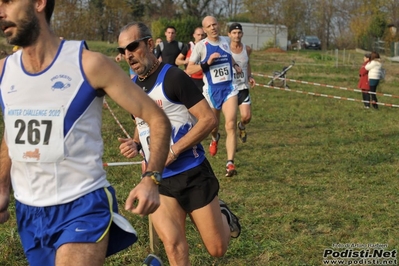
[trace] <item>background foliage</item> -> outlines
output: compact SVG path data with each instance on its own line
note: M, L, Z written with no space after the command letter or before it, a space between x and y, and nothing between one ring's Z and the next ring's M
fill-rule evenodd
M393 24L399 28L399 1L394 0L244 0L126 0L66 0L57 2L53 22L54 29L58 35L71 39L98 40L112 42L116 42L119 29L130 21L143 21L152 27L155 36L164 37L163 30L167 25L175 24L178 29L178 35L179 39L186 42L192 39L192 32L195 27L200 25L202 18L207 15L216 16L221 22L236 21L280 25L285 25L288 29L288 39L294 44L302 35L316 35L321 39L323 48L330 48L346 49L358 47L370 49L373 44L374 38L386 38L386 25Z
M167 26L174 26L176 29L176 39L185 43L187 43L193 39L192 37L194 29L201 26L201 19L194 17L187 17L183 18L178 18L170 20L171 19L162 18L152 23L152 33L154 37L160 37L164 39L165 37L164 33Z

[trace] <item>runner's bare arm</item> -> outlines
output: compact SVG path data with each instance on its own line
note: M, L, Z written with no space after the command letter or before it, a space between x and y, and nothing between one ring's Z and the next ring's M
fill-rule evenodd
M186 150L190 148L204 140L217 125L217 119L215 115L206 100L204 98L188 110L192 115L196 117L197 122L192 129L177 142L172 146L172 150L177 156ZM172 159L170 155L168 158L167 165L173 162L173 157Z
M255 85L255 81L253 77L252 76L252 71L250 61L250 56L252 52L251 46L250 48L247 44L246 47L248 57L247 74L249 83L251 88L253 88Z
M241 73L242 71L242 69L239 65L239 63L238 65L232 56L232 67L238 72L236 73Z
M118 141L121 143L119 147L121 154L125 156L127 158L133 158L139 154L141 144L139 139L137 127L135 128L134 137L132 138L118 138Z
M194 50L193 50L185 72L189 75L202 71L202 68L200 64L196 64L196 62L200 62L201 61L201 57L200 48L201 45L198 45L198 47L194 47Z
M4 137L5 132L1 132L3 133L3 138L0 147L0 205L0 224L6 222L9 218L8 206L10 198L11 184L10 172L11 168L11 160L8 154L8 148L5 142L5 135ZM2 73L4 66L5 58L0 60L0 73Z
M201 65L197 64L196 64L193 62L189 61L188 65L185 71L188 75L190 75L196 73L200 71L202 71Z
M202 70L204 72L205 72L209 71L209 67L215 60L216 59L220 57L220 54L216 52L212 54L211 54L207 60L207 61L201 64L195 64L195 62L191 61L191 57L189 63L185 72L189 75L196 73ZM205 67L204 69L204 65L206 65Z
M107 94L111 98L119 105L133 115L141 118L148 123L151 131L151 145L157 152L152 153L148 165L148 170L154 170L162 172L167 155L169 151L169 146L171 130L171 126L170 122L165 114L156 104L140 87L133 83L120 67L116 63L99 53L84 50L82 58L83 62L83 68L90 83L94 88L103 89Z
M180 53L175 60L175 64L179 66L184 65L187 63L186 56L181 53Z
M84 71L90 84L95 88L104 90L110 98L131 114L141 118L148 123L151 131L151 146L154 151L149 159L147 169L149 171L156 171L162 173L169 152L169 148L171 131L171 125L169 120L163 111L148 96L142 89L132 82L120 67L110 59L99 53L84 50L82 56L82 63ZM158 188L150 177L144 177L136 187L131 190L126 200L125 209L142 216L152 213L159 207L160 203Z
M11 161L8 154L8 148L3 137L0 149L0 166L1 164L0 171L0 224L6 222L9 218L8 205L9 205L11 185L10 175L11 165Z

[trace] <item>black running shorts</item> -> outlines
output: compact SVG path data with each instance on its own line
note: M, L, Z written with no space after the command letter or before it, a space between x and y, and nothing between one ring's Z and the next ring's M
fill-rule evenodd
M239 90L238 95L238 105L240 105L244 103L245 104L251 104L251 101L249 93L249 89L242 89L244 90Z
M206 159L198 166L186 171L171 177L163 179L158 192L163 195L175 198L183 209L188 213L192 212L192 211L203 207L207 205L218 195L219 187L219 183L214 173L208 160Z
M192 78L192 79L196 85L198 89L199 89L202 94L203 90L204 83L202 79L196 79Z

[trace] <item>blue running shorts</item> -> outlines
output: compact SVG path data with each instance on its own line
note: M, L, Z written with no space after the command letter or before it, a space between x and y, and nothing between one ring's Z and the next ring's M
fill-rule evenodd
M137 241L137 234L127 220L117 213L118 209L114 188L110 187L98 189L75 200L69 203L59 205L44 207L35 207L16 202L16 212L18 229L24 251L30 266L50 266L55 264L55 257L57 249L62 245L68 243L93 243L101 241L105 234L109 231L109 243L107 253L108 256L128 247Z
M223 103L227 101L229 98L234 96L238 94L238 90L235 85L229 84L231 85L221 86L209 86L205 89L204 90L203 94L211 108L218 109L216 110L221 110Z

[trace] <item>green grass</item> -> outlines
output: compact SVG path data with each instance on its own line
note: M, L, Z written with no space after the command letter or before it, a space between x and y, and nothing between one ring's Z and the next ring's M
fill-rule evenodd
M220 181L220 196L240 218L243 230L239 238L231 241L227 254L222 258L217 259L209 256L192 223L187 219L187 237L189 241L191 265L288 265L322 265L323 251L336 243L374 243L389 244L386 250L399 249L397 223L399 216L398 170L399 152L397 145L399 140L398 109L383 106L377 111L363 109L362 103L300 94L256 86L251 92L253 107L253 118L248 128L248 142L244 144L239 143L236 163L239 174L232 178L224 178L224 168L226 156L224 145L225 135L221 125L222 138L218 154L214 157L208 157ZM347 50L353 60L336 68L334 60L329 59L328 55L318 52L303 52L275 53L255 52L252 57L253 72L269 75L296 60L296 64L287 74L288 78L351 88L357 88L358 70L363 55ZM118 254L107 259L107 266L139 265L148 252L148 220L122 211L134 225L140 236L138 243ZM13 266L26 265L15 224L14 203L10 207L12 216L9 222L0 226L0 265ZM135 166L107 167L108 178L116 189L119 203L122 207L130 189L139 182L140 168ZM104 162L127 161L119 154L117 136L125 136L108 111L104 109L104 119L103 132L106 149L104 155ZM291 89L316 92L345 97L361 99L360 93L297 83L288 82ZM395 74L398 66L386 62L387 77L380 86L380 92L398 95L399 79ZM129 116L111 101L106 99L124 127L132 134L133 126ZM378 96L381 102L399 104L399 98ZM258 84L266 84L271 79L254 76ZM166 261L165 254L161 246L160 257ZM202 143L208 145L209 138ZM4 131L0 123L0 132Z
M118 47L118 43L107 43L99 41L88 41L87 43L90 50L96 51L110 56L113 58L118 54L117 47Z

